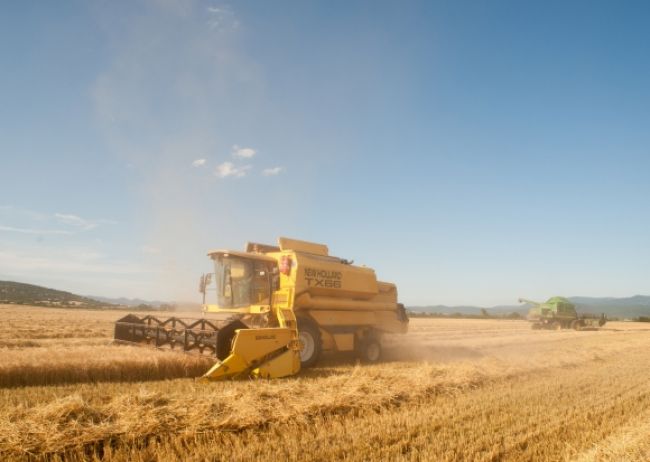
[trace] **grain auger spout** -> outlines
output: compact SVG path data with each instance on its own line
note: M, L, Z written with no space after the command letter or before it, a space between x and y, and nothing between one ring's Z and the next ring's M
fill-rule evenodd
M171 318L164 320L151 316L128 315L116 322L114 340L216 357L217 361L202 378L206 380L252 377L268 378L283 377L298 373L301 368L315 364L323 351L354 351L363 361L374 362L381 358L382 335L386 333L406 333L409 321L403 306L397 302L397 291L394 284L378 281L373 270L364 266L354 266L351 261L329 255L328 246L280 237L278 246L248 244L245 251L216 250L208 253L214 264L214 272L202 275L199 288L203 296L203 319ZM211 318L226 314L228 319Z

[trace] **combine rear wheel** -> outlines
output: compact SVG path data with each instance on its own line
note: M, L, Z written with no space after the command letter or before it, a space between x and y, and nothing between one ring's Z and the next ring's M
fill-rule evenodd
M382 351L381 344L379 340L375 338L371 337L359 341L356 349L358 355L362 362L369 363L373 363L377 362L381 359Z
M300 355L301 367L305 368L313 366L318 360L322 351L322 346L320 329L318 327L314 322L307 318L301 317L297 319L299 338L301 345Z

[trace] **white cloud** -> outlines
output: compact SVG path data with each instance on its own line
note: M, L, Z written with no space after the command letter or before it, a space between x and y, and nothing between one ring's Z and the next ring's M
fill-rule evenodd
M256 150L255 150L251 148L246 148L240 147L237 145L233 145L232 150L232 155L235 157L250 159L256 155Z
M274 176L279 174L285 169L282 167L278 166L276 167L264 169L262 172L262 175L267 176Z
M191 163L192 167L198 167L202 166L206 163L206 159L196 159Z
M215 171L215 175L220 178L232 177L239 178L244 177L247 173L247 172L252 167L249 165L245 165L240 167L236 166L231 162L225 162L219 165L218 165Z

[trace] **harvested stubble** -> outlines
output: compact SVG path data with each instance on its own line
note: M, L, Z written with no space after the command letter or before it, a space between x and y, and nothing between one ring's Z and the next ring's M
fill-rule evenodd
M353 460L530 460L557 460L582 457L595 445L618 431L620 426L646 416L650 405L650 362L643 351L633 351L623 363L613 355L563 367L535 368L515 374L502 364L398 364L373 366L339 367L323 370L323 376L305 377L281 381L235 382L206 385L177 381L139 384L103 384L61 388L47 391L34 387L14 395L5 390L0 399L6 410L0 421L5 434L0 442L0 449L8 457L19 458L27 451L47 457L83 460L90 452L107 460L165 460L171 456L188 460L253 460L259 458L305 460L332 460L338 458Z
M17 403L5 392L0 398L14 412L2 414L6 440L0 440L0 449L19 448L30 452L61 452L67 449L109 440L117 436L124 441L138 442L154 435L190 436L210 432L236 432L281 423L306 424L316 416L355 415L362 411L390 407L417 397L443 393L447 394L478 385L484 378L475 369L457 370L449 375L449 367L421 366L414 371L404 365L391 371L379 367L367 368L359 367L339 369L325 377L253 382L230 382L207 385L183 381L170 381L148 386L121 384L69 388L56 392L57 397L40 398L40 388L29 389ZM31 398L37 402L24 405Z
M650 359L646 353L650 343L650 331L632 331L633 324L614 324L610 330L598 332L535 332L524 322L445 320L413 320L412 335L391 341L387 353L394 361L372 366L360 366L344 362L326 364L286 380L225 382L205 385L186 380L133 383L102 383L0 390L0 458L9 459L38 458L84 460L94 456L109 460L255 460L260 458L298 460L546 460L622 460L649 460L650 435L638 432L639 425L647 425L650 408Z

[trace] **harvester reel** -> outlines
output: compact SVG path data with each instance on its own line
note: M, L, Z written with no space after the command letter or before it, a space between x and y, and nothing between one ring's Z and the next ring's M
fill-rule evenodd
M239 320L220 321L202 318L194 319L171 317L167 319L160 319L151 315L140 317L131 313L115 322L114 340L118 342L145 345L157 348L169 349L189 353L196 353L204 355L215 356L220 359L224 359L228 356L236 329L247 329L246 325Z

